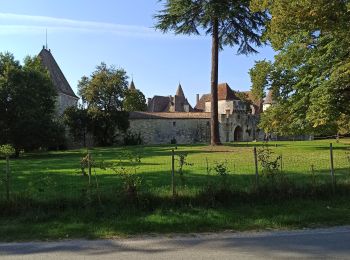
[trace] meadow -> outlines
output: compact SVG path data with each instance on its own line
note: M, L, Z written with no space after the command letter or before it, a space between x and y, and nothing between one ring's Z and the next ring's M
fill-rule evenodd
M289 183L287 187L281 186L280 192L292 188L303 192L264 197L264 193L256 193L255 171L253 147L262 148L264 143L231 143L216 147L203 145L114 147L89 149L95 165L92 170L92 184L88 186L88 177L82 175L81 160L87 153L87 149L55 152L40 152L24 154L19 158L11 161L11 202L6 202L4 184L0 188L0 239L8 241L22 239L52 239L72 237L100 238L148 233L206 232L224 230L241 230L280 229L330 225L350 224L350 204L349 200L350 170L350 139L343 139L338 143L334 140L294 142L269 142L269 147L273 153L272 157L281 156L279 174ZM125 181L121 172L139 177L137 201L124 198L123 189ZM222 178L217 170L220 165L225 167L225 186L228 192L213 195L217 200L208 199L208 184L221 190ZM331 185L329 145L331 141L334 148L334 166L337 185L335 191L327 188ZM176 198L172 198L171 177L172 148L175 152L175 170ZM179 173L180 155L185 155L182 177ZM260 175L260 185L269 184L270 180ZM4 161L0 161L0 173L3 174ZM311 189L316 189L314 193L307 193ZM136 164L134 158L141 158ZM263 170L259 163L259 173Z

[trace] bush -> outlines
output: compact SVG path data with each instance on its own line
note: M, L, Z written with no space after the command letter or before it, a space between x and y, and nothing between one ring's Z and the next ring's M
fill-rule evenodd
M138 134L128 132L125 136L124 139L124 145L129 146L138 145L142 145L143 143L143 141L140 133L136 133Z
M273 182L274 182L278 173L280 173L280 166L281 156L274 156L274 152L271 150L267 144L265 144L262 148L258 149L257 153L258 155L258 161L260 162L262 169L262 174L268 178Z
M178 160L177 158L178 164L178 173L179 173L182 184L184 183L184 166L192 166L193 164L188 162L187 160L187 156L189 156L185 153L179 153L178 155L177 153Z
M125 196L129 202L134 202L138 200L139 194L142 184L142 178L137 175L137 170L138 170L141 163L141 156L136 154L131 154L127 153L126 156L131 167L128 168L124 166L124 162L120 159L119 162L115 164L110 167L115 173L120 175L122 180L123 190L123 192Z

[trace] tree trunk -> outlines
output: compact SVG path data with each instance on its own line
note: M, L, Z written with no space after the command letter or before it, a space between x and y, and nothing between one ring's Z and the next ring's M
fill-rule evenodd
M211 79L211 145L219 145L220 143L219 127L218 116L218 71L219 49L219 38L218 33L219 35L218 28L219 26L217 17L213 19L212 42L212 59L211 64L212 62Z

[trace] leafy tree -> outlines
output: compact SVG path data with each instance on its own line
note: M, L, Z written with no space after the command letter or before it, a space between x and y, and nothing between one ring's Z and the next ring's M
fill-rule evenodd
M74 139L76 141L81 141L83 142L83 146L86 147L86 136L89 130L88 127L89 123L89 119L88 114L86 109L82 107L68 107L64 112L63 116L64 124L69 127L68 128L71 135Z
M265 90L269 82L268 79L268 75L271 71L271 62L269 62L265 60L261 61L257 61L254 67L255 68L250 69L249 73L251 78L252 85L251 90L252 88L252 93L255 100L260 100L264 98L265 96Z
M36 57L26 57L23 67L19 62L15 60L13 55L9 53L1 54L0 55L0 143L7 143L11 144L15 147L17 156L21 149L32 150L41 147L48 148L52 140L57 138L56 134L63 134L51 131L54 127L56 92L48 73L41 63L40 59Z
M341 114L338 121L337 120L338 133L342 135L348 135L350 132L350 115Z
M252 0L252 6L253 10L269 11L271 19L267 23L267 30L264 38L271 43L274 49L278 52L272 65L271 70L266 76L268 83L265 87L274 89L278 96L278 104L274 105L285 109L292 116L289 121L293 119L288 125L292 126L303 123L303 133L324 134L334 133L341 130L340 121L344 126L344 121L350 113L349 103L350 99L350 0L336 0L332 1L322 0L317 1L311 0L290 1L282 0L265 1L257 0ZM281 124L288 124L286 121L281 121ZM287 128L280 124L279 128ZM298 128L290 127L291 131Z
M140 90L134 89L128 89L125 94L125 98L123 102L123 106L124 110L129 112L136 111L145 111L147 110L146 99L144 95Z
M80 96L81 96L87 111L89 123L89 128L93 134L96 142L100 145L110 145L114 144L117 135L116 130L126 131L129 125L128 120L128 114L123 111L123 101L128 85L126 72L122 69L116 69L113 67L107 67L106 63L101 63L91 75L90 77L83 76L78 86Z
M250 0L165 0L164 9L154 16L158 21L156 27L164 32L171 30L178 34L194 34L198 35L202 32L212 37L212 61L211 84L211 144L216 145L220 143L218 123L218 97L217 93L218 87L218 70L219 50L226 46L238 46L237 54L247 54L256 51L253 46L261 46L260 33L266 17L264 12L252 12L250 8Z

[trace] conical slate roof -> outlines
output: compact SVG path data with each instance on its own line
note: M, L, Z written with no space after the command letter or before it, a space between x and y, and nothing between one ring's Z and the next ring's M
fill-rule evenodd
M76 98L78 98L75 94L71 87L60 68L54 58L50 51L45 48L43 48L39 54L38 56L39 56L45 68L49 71L51 79L58 93L62 93L69 96Z
M181 84L179 82L178 90L177 88L176 96L180 96L185 97Z
M132 80L129 87L129 90L136 90L136 88L133 80Z

